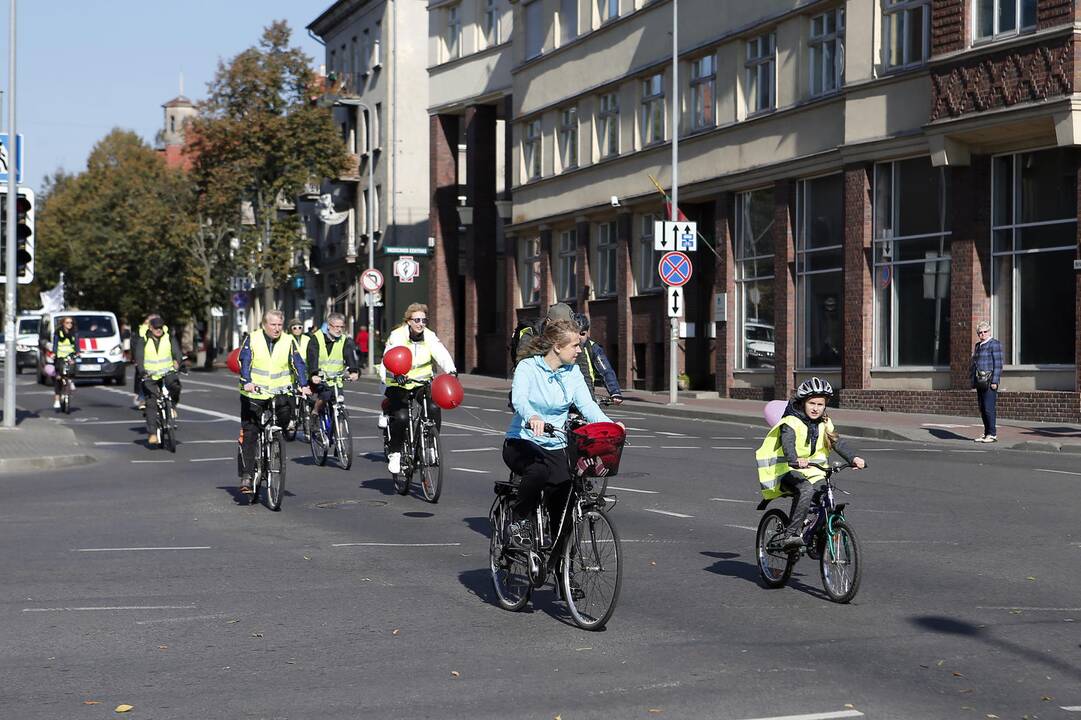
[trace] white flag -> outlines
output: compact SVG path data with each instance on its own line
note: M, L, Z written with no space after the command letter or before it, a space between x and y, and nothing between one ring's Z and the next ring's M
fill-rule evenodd
M60 282L53 288L47 291L39 293L42 306L43 313L52 313L61 311L64 307L64 282L62 276Z

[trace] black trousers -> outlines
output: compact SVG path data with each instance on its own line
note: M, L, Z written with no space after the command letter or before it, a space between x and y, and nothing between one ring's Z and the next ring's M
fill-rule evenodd
M431 399L426 390L413 390L392 386L388 386L385 391L385 396L390 400L387 414L390 419L390 452L401 452L408 423L408 408L413 393L424 392L423 401L427 403L428 414L435 422L437 429L441 429L441 410Z
M254 465L256 446L256 437L260 430L260 420L264 409L277 400L275 411L278 426L286 427L292 413L290 403L285 400L283 396L267 399L254 399L241 394L241 448L242 462L238 472L242 476L254 473Z
M531 515L539 504L542 492L547 491L548 509L553 523L558 522L558 517L570 488L570 479L565 449L548 450L528 440L507 438L503 447L503 459L508 468L521 478L517 499L513 509L514 520L520 520Z
M792 534L801 529L810 509L814 493L814 487L809 481L788 473L781 478L780 483L782 488L794 494L790 515L789 529Z
M180 379L176 372L170 372L161 378L160 382L149 377L144 377L143 384L148 401L146 412L146 418L148 434L153 435L157 430L157 413L151 406L155 403L162 390L162 385L170 396L174 406L179 404L181 389Z

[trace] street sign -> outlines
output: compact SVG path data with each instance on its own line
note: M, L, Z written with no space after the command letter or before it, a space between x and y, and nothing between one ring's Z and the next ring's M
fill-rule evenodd
M8 133L0 133L0 182L5 183L8 181L8 174L9 168L12 164L10 148L10 139ZM16 139L16 150L14 159L14 163L16 170L16 183L22 183L24 151L24 137L20 132Z
M393 265L394 276L404 283L412 283L420 275L420 265L412 256L404 255L399 258Z
M381 289L384 283L384 278L381 272L377 269L373 268L369 268L362 272L360 278L360 282L364 290L370 293L375 292Z
M417 255L426 256L428 253L428 248L424 246L408 247L410 246L384 246L382 251L386 254L407 255Z
M668 318L679 318L683 316L684 308L684 299L685 291L681 288L677 286L671 286L667 288L667 298L666 307Z
M676 222L660 221L654 221L654 250L666 252L672 251L693 252L697 250L697 223L689 221Z
M665 284L671 286L682 286L689 280L692 274L692 265L690 259L683 252L667 252L661 259L658 266L659 275Z
M234 276L230 278L230 290L236 292L251 291L255 286L255 281L251 277L245 276Z
M246 293L241 292L237 292L232 295L232 303L235 308L242 310L247 308L248 300Z

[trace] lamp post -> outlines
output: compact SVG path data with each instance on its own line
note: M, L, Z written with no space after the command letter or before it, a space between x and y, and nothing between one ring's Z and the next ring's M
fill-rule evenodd
M9 28L8 123L9 130L7 196L7 226L6 231L7 241L5 250L6 274L4 320L6 355L4 367L3 427L16 428L15 391L15 374L17 363L17 341L15 325L17 305L16 230L16 200L18 165L18 150L16 120L16 0L10 0Z
M368 270L374 269L374 177L373 173L374 161L373 135L372 128L374 117L370 107L365 103L357 101L356 105L362 109L367 115L367 120L365 124L367 153L367 173L368 177L366 211L366 226L368 238ZM374 334L374 292L367 292L368 326L368 370L371 375L375 375L374 360L375 349Z

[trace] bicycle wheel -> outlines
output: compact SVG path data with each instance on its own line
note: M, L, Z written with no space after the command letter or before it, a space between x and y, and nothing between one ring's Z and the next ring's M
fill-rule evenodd
M285 440L280 432L276 432L270 442L266 472L267 477L265 498L267 507L273 511L280 511L285 485L285 474L286 470L285 457Z
M261 487L265 482L265 468L264 463L263 434L260 432L256 439L255 458L255 464L252 482L251 493L248 497L250 506L257 503Z
M338 406L336 413L338 426L336 432L337 451L339 463L343 469L348 470L351 468L353 457L353 441L350 429L347 412L344 406Z
M777 549L769 549L769 543L777 541L788 524L789 518L782 510L775 508L765 513L759 524L756 535L756 554L760 576L767 588L778 588L784 586L790 578L795 562L797 553L793 551L784 551Z
M318 416L311 419L311 429L309 435L309 440L312 456L316 464L321 466L325 465L329 450L330 443L323 429L323 417L322 413Z
M598 630L603 628L613 613L621 590L622 574L620 541L618 533L603 510L597 508L584 511L582 517L572 527L571 534L564 545L560 580L562 592L573 620L580 627L587 630Z
M172 453L176 453L176 438L175 433L176 429L175 422L172 416L172 406L170 401L166 400L164 407L164 417L159 416L159 426L161 429L161 446Z
M283 429L283 434L286 441L292 441L296 439L297 432L301 425L300 416L301 412L299 402L296 398L292 398L290 402L290 418L286 428Z
M423 433L422 439L419 466L421 474L421 489L426 500L433 504L437 503L441 494L443 478L443 469L441 459L441 446L438 431L433 427Z
M821 575L824 589L833 601L840 603L848 603L853 599L858 590L861 578L861 569L856 535L846 522L835 519L832 523L832 534L827 531L820 560Z
M490 571L497 602L504 609L510 611L520 611L530 599L531 589L529 578L528 559L525 552L507 547L505 541L505 529L509 515L509 502L504 498L498 498L494 504L489 518L491 527L490 538Z

